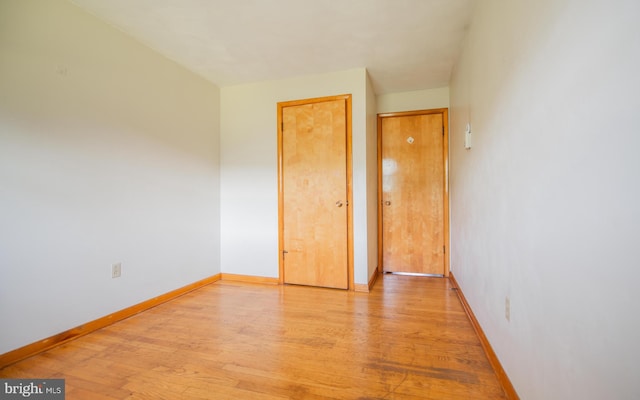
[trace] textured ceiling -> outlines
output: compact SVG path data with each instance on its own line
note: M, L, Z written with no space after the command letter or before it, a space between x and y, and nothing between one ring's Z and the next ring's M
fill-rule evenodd
M447 85L469 21L475 0L70 0L75 4L135 38L144 44L222 87L244 83L367 67L377 94L442 87Z

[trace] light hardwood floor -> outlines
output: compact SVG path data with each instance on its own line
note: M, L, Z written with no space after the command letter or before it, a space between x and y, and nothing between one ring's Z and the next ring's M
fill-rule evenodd
M259 285L220 281L78 339L0 370L1 378L66 378L67 399L333 399L502 399L506 398L448 279L389 275L383 275L369 294L308 287Z

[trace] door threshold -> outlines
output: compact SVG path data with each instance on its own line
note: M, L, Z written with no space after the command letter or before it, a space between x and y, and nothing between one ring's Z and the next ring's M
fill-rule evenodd
M419 273L403 272L383 271L383 274L389 274L407 276L411 276L432 277L444 277L444 275L442 274L429 274Z

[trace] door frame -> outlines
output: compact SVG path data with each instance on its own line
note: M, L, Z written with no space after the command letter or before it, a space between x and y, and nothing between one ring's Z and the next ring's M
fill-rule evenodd
M443 245L445 250L444 255L444 277L449 277L450 271L450 255L449 219L449 133L448 108L438 108L440 109L417 110L413 111L381 113L377 114L377 126L378 190L378 263L380 272L383 272L383 251L382 200L383 196L382 191L382 119L393 117L412 116L420 115L442 114L444 134L443 141L443 161L444 165L443 200L443 220L444 224L443 231L444 242Z
M352 95L348 94L339 95L280 102L277 103L277 149L278 153L277 157L278 181L278 232L279 284L284 285L284 198L283 175L283 109L287 107L318 103L339 100L345 100L346 135L346 164L347 200L347 250L348 286L347 290L351 291L355 291L354 276L353 249L353 204L352 181Z

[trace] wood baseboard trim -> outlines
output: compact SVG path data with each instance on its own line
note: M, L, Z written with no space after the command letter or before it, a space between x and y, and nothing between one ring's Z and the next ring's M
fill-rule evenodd
M105 316L44 339L24 346L0 355L0 369L17 362L55 347L122 320L176 298L190 292L220 280L222 274L217 274L212 276L158 296Z
M276 285L280 284L279 278L263 277L259 276L243 275L239 274L221 273L221 281L230 281L248 283L263 284Z
M368 285L366 284L360 284L356 283L354 286L354 290L355 292L368 293L369 291Z
M465 311L480 341L484 351L502 387L507 397L512 400L519 400L519 397L517 393L490 344L473 312L452 272L449 272L449 280L453 285Z
M362 292L366 293L370 292L377 281L378 277L380 274L378 267L377 266L368 283L369 284L355 284L354 291L357 292Z

